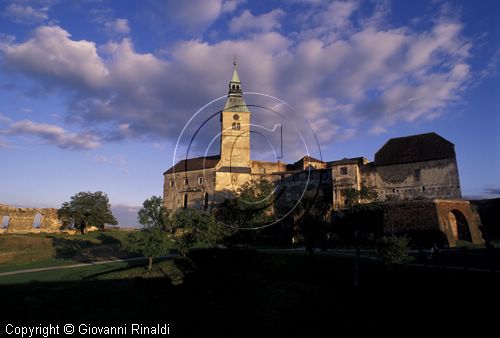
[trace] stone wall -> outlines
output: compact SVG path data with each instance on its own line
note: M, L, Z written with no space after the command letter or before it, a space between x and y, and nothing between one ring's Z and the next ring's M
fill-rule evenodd
M381 200L406 200L418 198L432 199L436 198L453 199L461 199L461 191L457 165L455 158L392 165L382 166L374 166L374 169L368 170L362 170L363 174L362 181L368 186L374 188L377 192Z
M409 201L385 203L383 208L384 212L384 232L390 234L413 233L430 233L441 234L443 243L450 247L455 247L459 239L456 218L456 216L463 216L465 222L463 225L470 234L470 241L475 244L484 244L479 227L480 223L478 214L470 205L469 201L459 200L447 200L437 199L430 201Z
M184 198L187 197L187 206L190 208L201 209L205 208L205 193L208 194L209 207L214 202L215 172L215 168L210 168L210 169L173 173L168 173L164 175L164 204L167 209L171 210L175 210L184 206ZM187 185L185 181L187 178Z
M61 231L61 227L62 225L57 216L57 209L53 208L20 208L4 205L0 205L0 214L2 225L0 229L0 233L25 233L34 232L32 233L41 232L57 232ZM38 227L34 227L35 218L38 213L40 216L40 223ZM9 217L8 225L3 224L5 215Z

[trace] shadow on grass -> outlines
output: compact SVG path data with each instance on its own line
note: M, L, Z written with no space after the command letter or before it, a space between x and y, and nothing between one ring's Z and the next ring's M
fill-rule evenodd
M500 277L494 274L417 268L388 271L375 263L365 262L360 268L360 288L352 288L352 260L348 258L268 253L240 250L199 250L191 256L197 268L186 275L182 284L174 285L166 268L169 261L159 262L159 278L125 278L119 270L114 273L114 279L104 280L97 274L90 279L68 283L39 283L1 286L2 306L7 309L4 319L15 318L65 319L92 322L100 320L134 322L148 320L157 320L162 323L168 323L176 336L317 336L330 336L345 330L355 334L361 332L393 332L400 333L421 329L428 332L462 330L455 324L457 311L466 311L469 323L482 323L481 328L495 323L496 312L487 310L487 306L498 303L497 287ZM467 311L483 307L486 311ZM181 261L176 267L181 268L185 261Z
M55 251L55 258L62 259L70 259L79 262L86 263L94 261L116 259L126 258L130 256L122 250L120 241L114 237L101 233L95 238L100 241L100 243L96 243L90 240L52 236L50 237Z

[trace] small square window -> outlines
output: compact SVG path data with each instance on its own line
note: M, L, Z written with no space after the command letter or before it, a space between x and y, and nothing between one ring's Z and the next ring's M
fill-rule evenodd
M347 167L341 167L340 170L341 175L347 175L348 172Z
M174 186L175 181L171 179L169 182L169 186L171 187L175 187Z
M189 181L186 177L184 180L184 185L188 185Z
M416 181L420 181L421 173L421 169L414 169L414 177Z
M203 184L204 178L203 177L199 177L198 179L198 183L199 185Z

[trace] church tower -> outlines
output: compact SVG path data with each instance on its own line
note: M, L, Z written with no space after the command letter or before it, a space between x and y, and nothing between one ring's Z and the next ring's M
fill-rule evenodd
M229 85L229 90L228 97L221 115L221 166L229 168L233 172L241 172L246 171L250 172L250 118L251 114L243 98L241 83L238 75L236 62L235 60L233 75Z
M235 59L232 78L229 84L229 89L228 96L220 118L221 128L220 160L218 173L227 173L226 177L219 182L224 181L224 185L228 189L230 189L228 185L237 186L242 184L249 180L251 172L250 151L250 120L251 114L244 100L241 83L237 70L237 64Z

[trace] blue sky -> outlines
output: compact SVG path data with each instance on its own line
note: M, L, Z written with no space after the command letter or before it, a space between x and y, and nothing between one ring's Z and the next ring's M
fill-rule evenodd
M500 98L500 27L498 23L500 5L498 1L252 1L211 0L189 1L90 1L24 0L0 2L0 203L34 207L57 207L76 192L101 190L107 193L122 225L134 224L137 210L147 197L162 194L162 174L172 163L177 137L189 118L206 103L227 93L234 55L238 56L238 68L245 91L265 93L282 99L295 108L292 120L307 119L319 142L323 159L332 160L345 157L364 156L370 159L388 138L435 131L455 144L463 193L465 197L486 198L500 196ZM201 135L196 145L200 148L217 129L216 125ZM287 151L286 161L297 160L301 151ZM254 112L255 119L266 122L265 112ZM263 154L256 142L252 155Z

